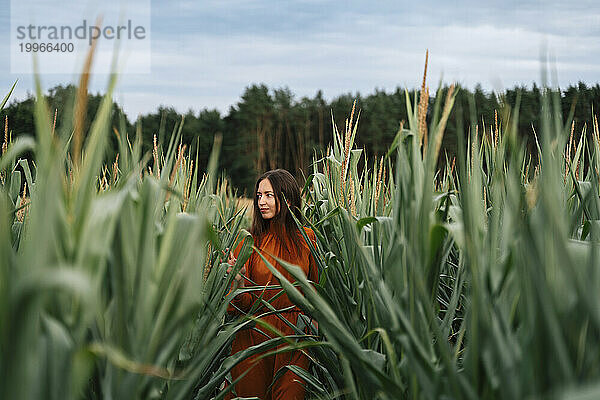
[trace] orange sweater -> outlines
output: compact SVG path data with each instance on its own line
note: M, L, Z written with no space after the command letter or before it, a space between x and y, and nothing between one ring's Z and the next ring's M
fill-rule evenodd
M295 265L300 266L308 279L314 282L318 282L318 269L310 252L309 246L302 236L300 240L300 250L299 254L292 256L285 251L282 240L270 231L263 238L260 244L259 251L269 262L291 282L296 281L280 264L276 262L274 256ZM237 295L232 301L228 309L229 313L248 312L254 303L261 295L265 301L269 301L278 310L293 305L286 294L281 294L275 300L270 301L282 289L268 289L264 291L247 292ZM259 255L254 250L245 265L247 278L244 282L247 288L255 285L259 286L280 285ZM316 246L316 236L311 228L303 228L315 248ZM234 251L234 256L238 257L242 244L241 242ZM262 306L258 309L265 310ZM293 247L288 244L288 248ZM299 311L296 307L295 312Z
M257 354L244 360L232 369L231 374L234 381L241 378L235 385L236 396L248 397L255 396L264 400L304 400L305 394L302 379L290 370L285 370L286 366L294 365L305 370L309 368L309 359L300 351L292 351L259 359ZM292 257L283 249L282 240L271 232L265 235L259 246L260 253L291 282L295 281L287 271L275 261L274 256L301 267L308 279L314 282L318 282L318 270L307 244L302 236L300 240L300 253ZM228 309L229 313L249 312L254 302L262 295L263 300L269 301L277 310L293 306L287 295L279 293L283 289L267 289L259 291L248 292L235 296ZM254 251L245 264L247 279L245 283L246 288L253 286L252 282L259 286L280 285L259 255ZM244 330L237 333L232 345L232 354L259 344L275 336L268 330L260 326ZM280 317L285 318L294 325L298 324L299 309L295 306L292 310L274 315L269 315L260 319L269 324L285 335L290 335L296 333ZM304 229L309 239L316 247L316 238L314 233L309 227ZM278 371L284 372L277 380L272 382ZM267 310L262 306L257 309L255 315ZM241 249L241 243L233 253L237 257ZM231 392L226 395L227 400L231 399L235 396Z

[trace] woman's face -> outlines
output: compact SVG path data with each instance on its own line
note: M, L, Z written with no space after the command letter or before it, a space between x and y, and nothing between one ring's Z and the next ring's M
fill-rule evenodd
M277 204L276 197L269 179L266 178L259 182L258 190L256 194L257 198L257 202L261 215L263 219L270 219L274 217L280 211Z

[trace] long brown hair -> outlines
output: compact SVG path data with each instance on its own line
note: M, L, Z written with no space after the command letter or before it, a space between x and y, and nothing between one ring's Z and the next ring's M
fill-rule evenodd
M255 186L254 199L254 213L252 225L250 231L258 247L259 246L265 234L271 229L281 240L283 249L291 255L300 253L301 235L291 213L302 223L303 219L300 209L301 205L300 187L294 178L287 170L281 169L276 169L266 172L258 178ZM265 179L268 179L272 186L276 202L277 213L272 219L263 219L259 209L257 193L260 182Z

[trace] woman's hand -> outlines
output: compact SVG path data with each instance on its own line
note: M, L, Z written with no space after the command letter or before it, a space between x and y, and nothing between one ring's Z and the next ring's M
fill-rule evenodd
M238 274L236 274L233 285L234 290L235 289L239 287L241 288L245 287L244 276L246 272L245 266L240 269L240 270ZM227 262L229 265L226 272L229 274L233 269L233 267L236 263L237 259L232 253L229 253ZM227 252L230 249L226 249Z

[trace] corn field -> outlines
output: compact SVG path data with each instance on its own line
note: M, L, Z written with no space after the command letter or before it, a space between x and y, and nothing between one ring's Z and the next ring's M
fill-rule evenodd
M75 98L59 129L44 100L39 80L36 87L35 136L11 139L6 127L0 164L0 399L223 399L223 383L232 367L248 356L301 349L313 360L310 371L288 366L303 379L310 398L327 399L510 399L527 398L600 399L600 136L597 122L592 128L592 140L574 141L570 121L562 121L558 96L551 88L545 89L536 153L529 154L516 132L517 109L500 109L494 123L459 127L459 155L450 161L440 150L445 127L458 88L437 96L429 125L426 121L428 89L407 102L409 119L401 125L391 148L379 159L369 160L353 144L359 129L360 112L353 108L344 127L334 128L327 154L317 154L303 186L303 215L318 237L318 246L311 249L322 274L314 287L297 267L281 262L297 281L289 282L274 266L269 266L288 296L319 323L319 331L272 339L232 356L228 353L236 332L255 326L256 316L227 317L230 284L253 248L245 244L232 273L228 274L221 253L248 235L245 211L227 181L217 175L218 150L213 150L207 171L198 171L197 157L180 144L180 125L173 130L168 143L155 142L152 154L142 153L141 133L110 126L112 95L116 80L113 75L102 104L88 133L81 132L81 98ZM120 152L115 160L103 159L109 135L117 135ZM27 152L33 153L33 163L24 159Z

